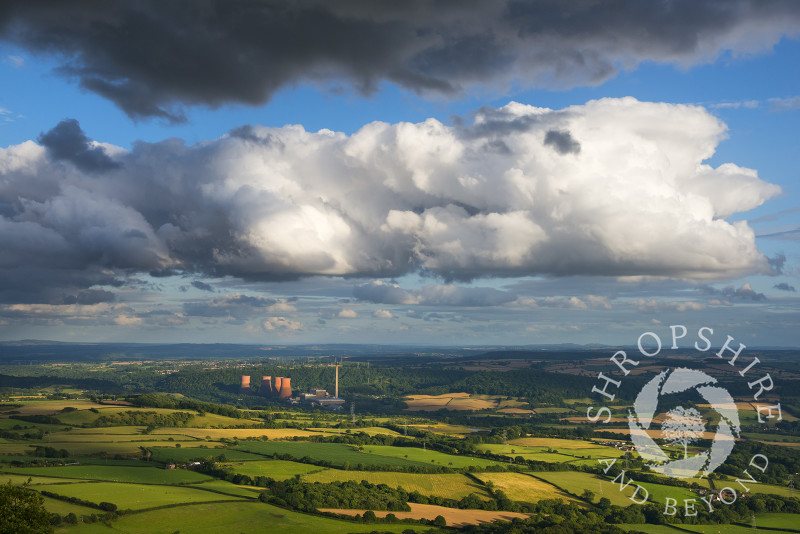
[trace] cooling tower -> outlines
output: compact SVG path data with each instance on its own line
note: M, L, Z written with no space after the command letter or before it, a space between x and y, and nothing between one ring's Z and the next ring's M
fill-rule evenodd
M271 376L262 376L261 384L260 389L260 393L268 395L272 393Z
M241 379L240 392L247 393L249 393L251 388L250 381L250 376L244 375L242 375Z
M279 395L282 383L282 377L275 377L275 383L274 388L272 392L275 395Z
M279 390L279 398L287 398L291 397L292 393L291 384L291 379L284 377L281 382L281 386Z

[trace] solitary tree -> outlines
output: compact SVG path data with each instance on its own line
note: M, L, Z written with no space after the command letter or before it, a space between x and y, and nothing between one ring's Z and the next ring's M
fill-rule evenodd
M5 484L0 485L0 534L34 534L51 533L52 529L50 525L50 514L45 510L43 497L36 492L23 486L17 486L10 481Z
M688 444L702 437L705 427L702 417L699 411L693 408L685 409L682 407L678 407L666 413L666 418L661 427L664 438L671 443L677 445L682 445L684 449L684 458L688 457Z

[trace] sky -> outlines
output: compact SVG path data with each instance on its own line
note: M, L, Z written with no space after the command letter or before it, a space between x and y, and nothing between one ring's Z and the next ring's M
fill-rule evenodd
M711 327L718 346L730 335L749 346L800 346L800 192L797 159L800 148L800 4L794 0L542 1L523 2L215 1L198 2L3 2L0 13L0 341L31 339L84 342L369 343L431 345L633 344L647 330L668 339L671 325L686 325L690 345L700 327Z

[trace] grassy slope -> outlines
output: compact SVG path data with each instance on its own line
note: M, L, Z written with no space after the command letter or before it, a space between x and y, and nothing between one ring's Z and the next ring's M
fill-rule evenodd
M417 525L389 524L380 525L372 524L362 524L298 513L257 502L239 502L204 504L178 507L128 515L114 522L111 529L102 524L80 525L74 527L57 529L55 533L107 534L111 532L123 532L130 534L172 533L177 531L195 534L210 534L248 532L259 530L290 533L336 534L381 531L402 533L406 528L423 532L429 528Z
M417 491L422 494L448 498L459 499L473 493L477 494L482 497L489 498L484 488L467 477L460 474L426 474L360 471L346 471L331 469L309 474L302 477L304 481L313 482L326 482L352 480L359 482L365 480L374 484L385 484L393 488L400 487L409 492Z

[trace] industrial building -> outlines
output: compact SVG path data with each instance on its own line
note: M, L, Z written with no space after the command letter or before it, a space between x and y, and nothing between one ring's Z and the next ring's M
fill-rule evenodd
M334 394L332 396L326 389L310 388L308 392L300 394L300 400L306 402L316 405L333 409L339 409L344 405L346 401L339 397L339 365L337 362L335 369ZM274 377L274 381L272 376L262 376L260 384L258 388L258 394L263 396L284 399L288 399L292 397L291 377ZM245 394L251 394L255 393L249 375L241 375L240 393Z
M262 376L260 386L258 391L261 395L281 398L282 399L290 398L292 395L291 378L287 377L275 377L275 382L273 387L271 376ZM247 375L242 375L240 387L240 392L244 394L252 394L253 390L251 386L251 377Z
M316 405L333 409L340 409L345 404L345 400L339 397L338 376L339 378L339 365L338 362L335 366L335 373L334 394L332 397L327 390L315 388L310 388L307 393L301 393L300 397L302 401L311 403L312 405Z

